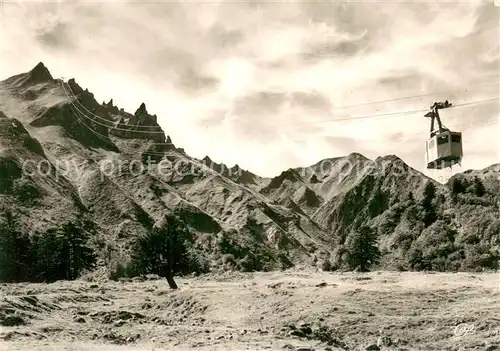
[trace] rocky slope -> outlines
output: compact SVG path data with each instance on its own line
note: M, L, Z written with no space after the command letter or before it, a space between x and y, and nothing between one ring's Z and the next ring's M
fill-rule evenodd
M498 248L500 232L499 210L500 164L478 171L469 171L455 177L446 185L439 184L407 165L394 155L370 160L359 154L323 160L308 167L289 169L271 179L262 178L240 167L214 163L208 156L200 160L189 156L174 144L157 123L157 116L149 113L144 103L132 115L114 105L112 100L99 104L90 91L82 89L72 78L66 82L53 78L44 64L40 63L32 70L0 82L0 214L9 208L20 216L26 231L31 233L51 229L72 218L89 218L100 228L98 241L117 253L111 261L126 258L130 240L149 231L166 213L176 213L196 235L195 249L212 269L241 269L240 261L253 260L256 269L278 269L294 264L308 264L334 261L347 236L362 225L370 225L378 232L383 253L382 266L405 268L418 266L409 262L409 253L429 255L430 268L443 269L474 267L493 267L498 261L490 250ZM422 216L421 198L428 182L435 184L436 194L432 200L438 217L429 225ZM443 231L452 232L443 243L449 248L439 254L424 252L429 240ZM485 256L483 263L468 262L476 251ZM453 182L460 177L466 179L462 188L451 191ZM483 194L474 190L476 179L482 179L485 189ZM457 262L458 266L442 264L441 260ZM231 248L220 245L224 240Z

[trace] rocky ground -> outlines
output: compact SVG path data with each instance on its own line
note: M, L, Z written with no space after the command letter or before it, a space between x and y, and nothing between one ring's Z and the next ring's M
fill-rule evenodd
M295 350L301 347L323 350L493 350L500 345L500 275L494 273L472 274L465 273L441 274L376 272L366 274L296 271L287 272L210 275L193 278L178 279L180 289L172 292L164 280L105 282L74 281L49 284L1 284L0 317L0 350L96 350L117 351L148 350Z

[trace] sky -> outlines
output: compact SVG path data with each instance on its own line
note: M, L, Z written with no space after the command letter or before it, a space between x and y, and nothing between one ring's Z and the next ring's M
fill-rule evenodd
M425 166L425 142L429 135L430 120L421 113L393 114L426 109L435 101L448 101L458 104L499 98L500 48L500 9L490 1L419 2L381 1L350 2L326 1L253 1L167 1L38 1L23 2L6 0L2 4L0 43L0 80L30 70L41 60L55 78L73 79L93 93L98 101L109 101L133 113L143 101L175 144L193 157L202 158L207 155L213 160L231 166L235 164L262 176L275 176L287 168L311 165L322 159L358 152L370 158L395 154L411 166L436 179L469 169L479 169L500 162L500 103L498 99L441 111L445 127L463 132L464 156L461 167L439 171L426 171Z

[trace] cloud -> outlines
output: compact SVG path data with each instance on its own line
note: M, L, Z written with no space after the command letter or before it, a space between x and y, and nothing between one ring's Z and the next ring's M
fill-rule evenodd
M36 38L42 45L46 47L55 49L64 48L68 49L73 47L73 39L70 34L71 28L66 24L61 22L57 22L53 28L46 28L36 34Z
M345 118L424 109L437 100L448 99L456 104L500 96L497 84L475 89L470 86L499 81L498 13L492 4L479 1L452 3L426 2L220 2L112 2L60 1L11 3L3 3L0 75L5 78L31 69L37 62L43 61L55 77L75 77L78 83L93 92L98 100L113 101L133 113L143 100L176 144L195 157L209 156L217 162L235 163L262 175L272 176L289 167L316 163L318 159L349 154L355 148L370 157L399 153L412 166L424 171L424 145L430 122L420 114L381 117L346 121ZM499 157L497 143L485 143L478 131L492 133L499 126L488 122L499 115L499 104L494 102L466 106L443 112L444 125L459 125L466 136L464 166L484 167ZM467 87L465 90L373 104L373 102ZM475 155L468 160L467 153Z
M358 138L337 136L335 137L325 137L325 141L329 144L334 148L337 148L341 150L352 150L349 152L357 152L362 154L366 154L369 150L367 149L367 145L359 142Z

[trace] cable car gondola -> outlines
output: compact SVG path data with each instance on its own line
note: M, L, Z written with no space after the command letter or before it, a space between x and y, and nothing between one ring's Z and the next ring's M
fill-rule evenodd
M461 132L451 131L442 125L438 110L443 108L447 108L453 105L446 100L444 103L440 102L436 102L430 107L430 111L424 116L431 118L430 138L426 142L426 160L428 169L442 169L447 167L451 167L456 164L460 164L463 156L462 141L462 136ZM434 130L434 120L436 119L438 123L438 130Z

